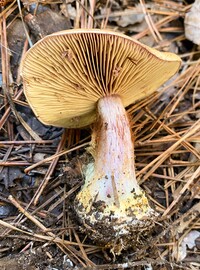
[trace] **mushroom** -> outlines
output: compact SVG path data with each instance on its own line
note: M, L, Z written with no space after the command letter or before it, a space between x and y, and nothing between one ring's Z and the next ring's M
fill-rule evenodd
M149 229L153 224L157 213L151 208L144 192L140 187L135 176L134 153L134 145L128 116L125 107L149 95L176 73L180 66L180 58L172 53L163 53L142 44L125 35L108 30L86 29L76 29L55 33L42 39L29 50L24 58L21 72L23 78L25 95L31 107L36 115L43 123L60 127L75 128L83 127L94 123L90 152L93 157L92 161L87 165L84 173L85 183L75 200L75 209L81 221L91 238L95 239L111 248L113 253L120 254L121 250L133 244L138 235Z

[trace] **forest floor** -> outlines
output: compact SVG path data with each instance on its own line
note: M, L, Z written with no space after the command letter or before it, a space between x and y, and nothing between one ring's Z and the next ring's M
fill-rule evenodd
M0 269L8 270L31 270L102 269L106 270L122 269L151 270L188 269L195 270L200 269L200 100L200 33L200 3L192 1L144 0L133 1L125 0L98 1L27 0L1 0L0 22L1 26L0 113ZM177 74L150 96L127 108L131 121L131 125L135 138L135 159L137 180L145 191L152 206L160 214L153 229L149 232L144 243L140 243L140 248L129 248L116 257L105 247L93 242L81 229L81 224L74 213L73 202L83 183L81 169L90 140L91 129L66 129L43 125L35 116L25 98L20 70L21 61L29 47L48 34L63 30L89 27L111 29L126 34L142 43L161 51L177 53L182 61L181 67Z

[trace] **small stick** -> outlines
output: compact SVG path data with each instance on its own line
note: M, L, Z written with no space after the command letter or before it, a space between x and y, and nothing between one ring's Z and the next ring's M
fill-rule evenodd
M9 162L11 161L6 161L4 162L0 162L0 166L4 166L8 167L12 166L10 167L15 166L29 166L31 163L23 161ZM10 155L11 150L10 152L10 148L8 150Z
M14 145L29 144L52 144L53 142L53 140L40 140L32 141L34 140L31 140L27 141L0 141L0 146L9 145Z

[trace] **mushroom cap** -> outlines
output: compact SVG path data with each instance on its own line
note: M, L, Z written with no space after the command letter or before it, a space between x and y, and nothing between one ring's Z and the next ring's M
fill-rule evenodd
M57 126L61 127L74 128L86 126L95 121L96 115L96 107L98 100L102 97L115 94L120 96L125 107L149 95L176 73L180 66L181 61L179 57L173 53L161 52L142 44L128 36L108 30L90 29L76 29L58 32L45 37L34 45L26 54L23 60L22 65L21 74L23 78L25 95L31 107L38 118L45 124Z

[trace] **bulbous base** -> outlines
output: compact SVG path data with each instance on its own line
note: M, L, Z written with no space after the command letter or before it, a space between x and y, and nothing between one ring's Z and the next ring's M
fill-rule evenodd
M110 215L102 213L102 206L105 202L96 202L89 213L85 212L84 206L76 200L75 204L76 212L82 225L82 229L89 237L97 243L109 249L115 255L120 255L122 250L125 250L131 247L136 247L140 241L140 239L145 239L145 238L154 225L155 219L157 215L151 208L147 209L147 210L142 219L138 220L136 216L129 216L121 218L116 217L110 213Z
M94 169L94 164L90 163L87 167L85 184L75 199L75 210L83 226L82 228L91 239L103 246L110 249L112 253L119 255L123 249L126 249L137 244L139 237L145 238L144 237L153 226L157 213L150 207L144 192L140 188L126 196L120 200L120 206L113 204L109 204L108 202L98 198L98 185L97 182L99 181L101 186L104 186L102 181L109 181L109 179L100 179L95 181L93 177L95 176ZM96 186L97 190L93 190L94 186Z

